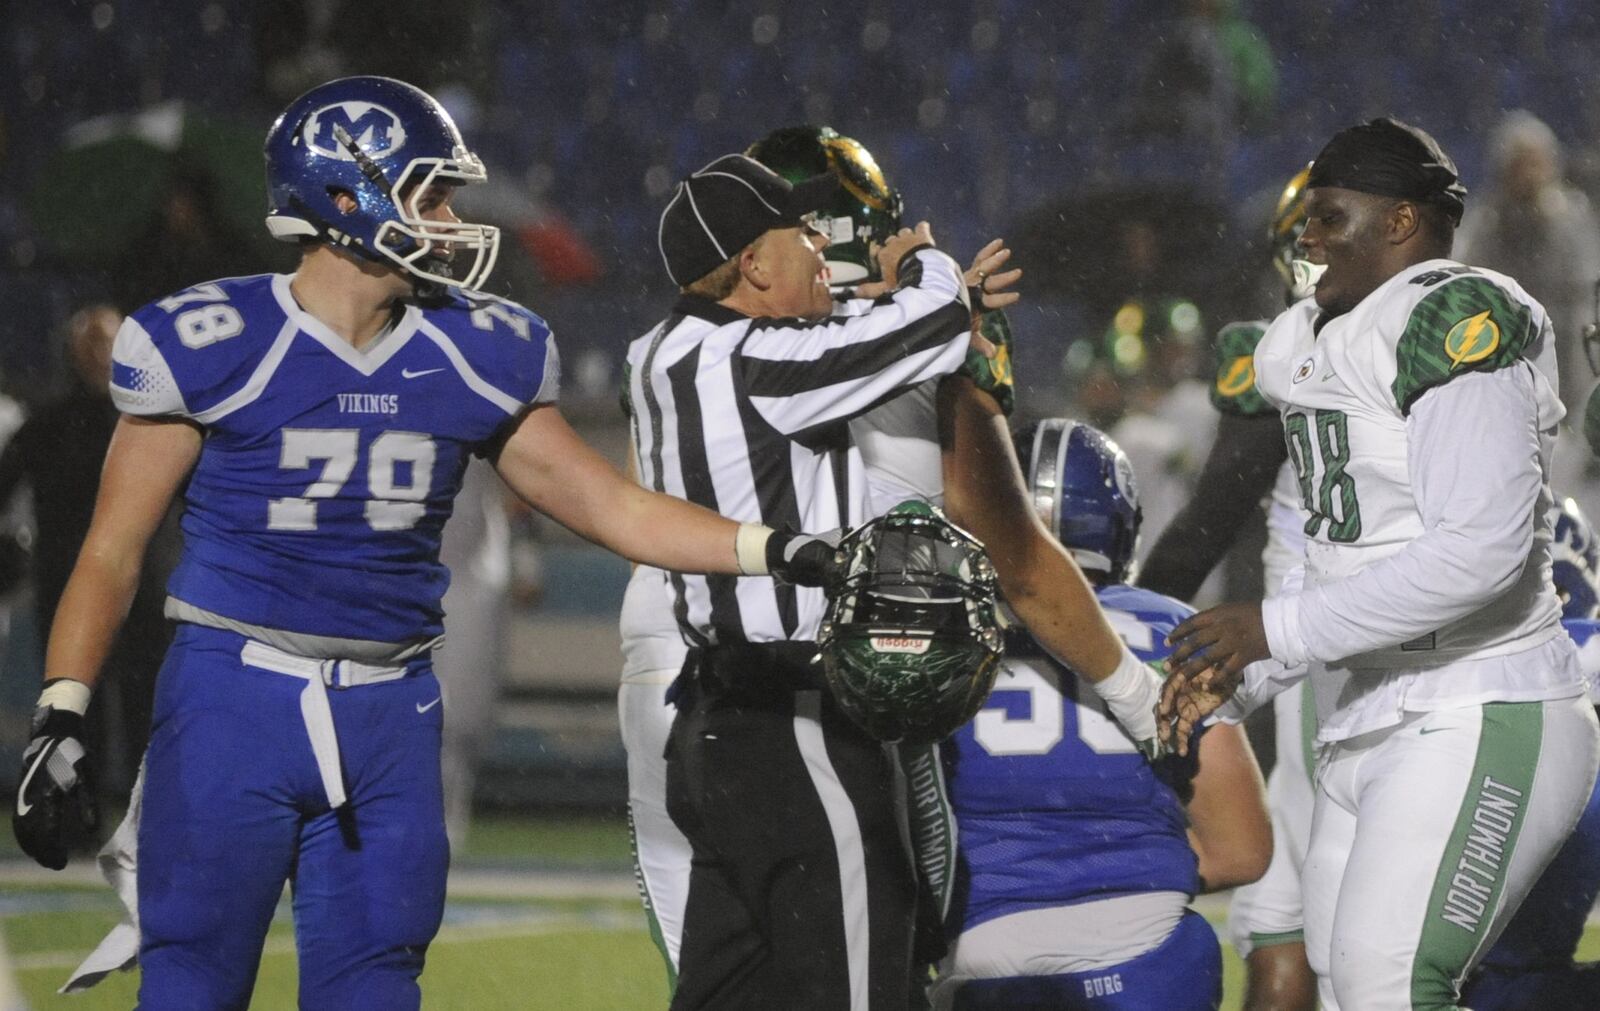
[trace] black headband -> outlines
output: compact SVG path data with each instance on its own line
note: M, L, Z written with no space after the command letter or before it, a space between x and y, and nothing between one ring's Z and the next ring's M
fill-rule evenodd
M1440 206L1459 225L1467 189L1460 182L1455 164L1427 132L1391 118L1381 118L1340 131L1324 146L1311 167L1306 188L1334 187Z

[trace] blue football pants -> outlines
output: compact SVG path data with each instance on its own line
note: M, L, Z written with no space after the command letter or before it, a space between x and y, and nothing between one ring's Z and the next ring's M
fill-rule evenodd
M138 839L138 897L142 937L140 1007L152 1011L243 1009L249 1005L266 933L286 881L292 881L301 1009L404 1011L420 1007L419 977L427 948L441 923L448 863L439 760L442 722L439 686L426 660L413 661L405 679L328 692L350 803L336 815L329 807L298 703L305 680L242 665L243 637L230 632L182 624L159 676Z

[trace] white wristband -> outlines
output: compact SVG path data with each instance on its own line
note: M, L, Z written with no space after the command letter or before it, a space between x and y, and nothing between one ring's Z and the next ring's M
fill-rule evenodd
M58 710L70 711L80 716L85 713L92 694L92 689L81 681L64 678L52 682L44 688L37 702L37 707L51 707Z
M735 546L737 564L742 574L748 576L769 575L769 569L766 559L766 544L774 532L771 528L759 524L741 523L737 530Z
M1124 645L1120 662L1112 674L1100 681L1091 683L1094 690L1106 703L1113 716L1136 741L1156 737L1155 707L1159 697L1160 677Z

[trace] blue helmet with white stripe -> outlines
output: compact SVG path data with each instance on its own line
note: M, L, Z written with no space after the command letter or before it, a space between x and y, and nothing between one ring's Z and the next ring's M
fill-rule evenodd
M315 240L331 243L375 262L399 268L422 282L476 290L488 279L498 251L499 229L487 225L424 219L417 202L435 185L453 186L485 181L484 164L467 149L455 123L436 99L412 85L386 77L360 76L337 79L312 89L292 102L270 128L265 145L269 211L266 224L273 237L286 241ZM347 214L334 201L341 191L353 198L358 206Z
M1073 556L1081 570L1104 574L1110 582L1128 582L1134 578L1134 559L1142 518L1132 466L1126 454L1105 434L1092 426L1066 418L1048 418L1019 430L1014 438L1018 459L1023 465L1033 505L1048 529Z
M1600 611L1600 544L1593 529L1574 499L1569 497L1556 504L1552 548L1552 577L1563 606L1563 618L1595 618Z

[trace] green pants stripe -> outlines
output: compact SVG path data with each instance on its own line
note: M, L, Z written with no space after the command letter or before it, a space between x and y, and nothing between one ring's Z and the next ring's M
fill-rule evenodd
M1410 977L1413 1008L1454 1008L1455 993L1466 966L1485 941L1498 909L1506 878L1530 798L1543 739L1543 706L1537 703L1492 703L1483 707L1482 727L1473 770L1463 802L1436 874Z
M676 968L673 963L646 881L642 863L638 855L637 833L630 806L627 821L630 839L630 847L633 857L636 884L647 916L650 937L660 953L666 968L669 986L669 993L676 991L677 981Z

